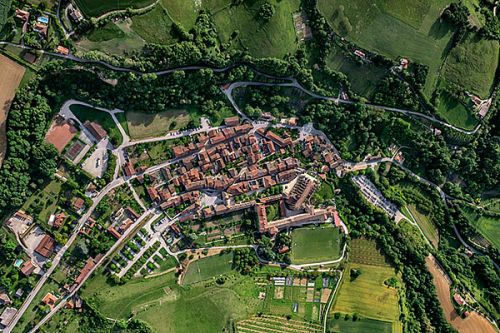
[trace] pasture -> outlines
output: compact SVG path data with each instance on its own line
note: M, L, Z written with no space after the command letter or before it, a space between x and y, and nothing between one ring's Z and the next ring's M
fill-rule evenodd
M412 216L415 220L415 222L419 225L423 232L426 238L433 244L436 249L439 243L439 234L437 229L432 223L427 216L419 211L418 210L415 205L409 205L407 207Z
M478 120L472 113L469 107L466 106L451 96L445 91L442 91L437 102L437 114L447 122L449 123L465 129L472 129L478 124Z
M436 84L440 67L446 57L448 50L448 44L452 35L452 30L448 25L440 21L440 13L450 2L445 0L425 0L410 2L404 2L397 0L318 0L318 8L336 32L364 48L380 53L390 58L396 58L400 56L408 57L411 61L415 61L429 66L429 72L424 92L430 98Z
M142 8L147 6L155 2L155 0L108 0L104 1L100 0L75 0L78 7L84 15L93 17L97 17L101 15L111 11L124 9L131 8Z
M226 253L224 254L216 255L204 258L194 261L190 263L184 276L182 282L185 285L194 283L198 282L222 275L228 273L232 271L232 265L233 253Z
M340 319L333 320L328 328L328 332L333 333L361 333L366 332L389 333L393 333L393 323L391 322L376 320L367 318L363 318L357 321L350 320L344 320L341 315Z
M186 127L192 118L189 111L186 109L172 109L166 111L152 114L129 111L125 113L131 139L141 139L166 135L169 131L181 129Z
M343 281L333 308L333 312L350 313L358 313L359 315L375 319L395 322L399 320L399 307L398 294L397 290L384 284L384 281L392 277L397 278L394 269L389 266L374 266L362 264L350 263L346 269L346 275ZM361 271L361 275L352 281L349 276L350 269L356 269Z
M291 260L293 264L304 264L328 261L334 260L339 258L341 254L342 237L338 229L328 225L329 226L300 228L292 230Z
M469 33L450 53L443 69L443 79L447 82L452 82L462 87L466 90L483 98L488 98L490 95L498 64L499 50L499 45L498 41L481 39L479 36Z
M469 221L470 224L476 228L479 233L489 241L498 249L500 249L500 218L490 215L486 214L480 215L471 209L464 207L463 211Z
M451 300L450 291L451 284L449 279L441 269L432 255L426 257L426 265L433 278L433 282L436 289L437 295L447 321L458 331L462 333L495 333L496 331L490 323L483 317L474 312L465 319L463 319L459 316L454 307Z
M78 104L74 104L70 106L70 109L77 118L83 123L88 120L90 121L94 121L102 126L107 132L111 142L115 144L120 144L123 139L121 134L111 116L111 115L106 112L82 105Z
M2 73L2 78L0 81L0 165L1 167L7 148L6 125L8 113L12 101L25 72L25 68L8 58L0 54L0 69ZM1 3L0 5L0 16L2 10ZM0 18L0 24L1 22L1 16Z
M176 41L171 34L171 28L172 22L164 8L160 5L156 5L154 9L144 14L135 16L132 17L132 29L144 40L149 43L170 44Z

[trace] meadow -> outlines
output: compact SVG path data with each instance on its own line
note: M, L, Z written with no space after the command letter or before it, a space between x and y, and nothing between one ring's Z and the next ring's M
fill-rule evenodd
M192 119L191 114L191 110L183 109L172 109L167 111L152 114L129 111L125 114L131 139L140 139L160 136L165 135L172 130L184 129Z
M500 249L500 218L493 215L484 214L480 215L475 212L471 209L464 207L463 211L467 217L470 224L476 228L480 234L493 244L497 249Z
M462 87L466 90L484 99L490 96L491 90L495 77L498 64L499 50L499 45L498 41L481 39L479 36L469 33L450 53L443 69L443 79L447 82L452 82Z
M324 227L312 227L293 229L292 234L291 261L295 264L303 264L327 261L338 259L340 257L342 237L338 229L331 226L326 226Z
M195 283L225 274L231 272L232 268L232 264L233 254L231 253L222 254L208 257L197 260L190 263L184 276L182 283L185 285Z
M449 26L439 20L441 11L450 3L445 0L426 0L410 2L404 2L397 0L318 0L318 8L336 32L346 37L364 48L377 52L394 59L401 56L409 57L409 59L429 66L429 73L424 91L426 95L430 97L436 85L440 67L446 57L452 32Z
M79 9L87 16L97 17L101 15L111 11L124 9L131 8L142 8L152 4L156 0L109 0L105 1L99 0L76 0L76 3Z
M342 317L336 320L333 320L328 329L328 332L333 333L361 333L366 332L389 333L393 333L393 323L390 322L364 318L357 321L345 320Z
M470 108L461 103L457 100L444 91L442 91L437 102L437 114L447 122L449 123L465 129L473 129L479 122L477 118L473 115Z
M170 44L176 41L171 34L172 21L168 15L167 11L160 5L156 5L152 10L142 15L132 16L132 29L144 40L149 43Z
M349 257L351 262L361 264L373 265L378 266L386 266L388 265L384 256L380 252L376 245L376 241L363 238L357 238L351 240L350 245L350 253Z
M409 205L407 207L413 217L422 230L426 238L433 244L436 249L439 243L439 234L437 229L432 223L429 219L429 217L419 211L418 210L415 205Z
M106 112L82 105L78 104L74 104L70 106L70 109L77 118L83 123L88 120L89 121L94 121L102 126L104 130L106 130L111 141L111 142L119 144L121 143L123 139L121 134L111 116L111 115Z

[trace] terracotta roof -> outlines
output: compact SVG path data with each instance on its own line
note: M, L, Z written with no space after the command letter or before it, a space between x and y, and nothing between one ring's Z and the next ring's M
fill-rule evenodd
M44 257L49 258L52 254L54 249L55 243L54 239L48 235L45 235L40 242L34 251Z
M31 275L34 271L35 267L31 261L29 260L25 262L21 268L21 272L26 276L27 276Z
M101 141L103 139L108 135L106 131L103 129L101 125L95 122L91 122L87 120L84 124L84 125L91 133L96 139L97 141Z
M76 279L75 278L75 283L79 285L80 284L81 284L88 275L93 268L95 267L95 263L93 258L91 257L89 257L86 262L86 263L82 269L81 269L80 273Z

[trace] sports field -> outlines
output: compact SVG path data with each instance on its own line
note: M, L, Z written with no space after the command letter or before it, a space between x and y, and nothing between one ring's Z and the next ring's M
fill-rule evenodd
M190 113L185 109L173 109L167 111L151 114L135 112L126 112L126 117L128 125L130 137L133 139L140 139L159 136L167 134L171 130L184 129L191 119Z
M434 283L439 301L443 309L444 314L448 322L458 331L462 333L495 333L496 331L490 323L483 317L474 312L465 319L462 319L457 313L451 301L450 288L450 281L440 268L432 255L426 257L426 265L430 273L432 274Z
M402 56L408 57L412 60L429 66L429 73L425 89L426 96L430 96L435 86L440 67L447 53L448 43L452 34L450 27L439 20L441 11L450 3L446 0L424 0L408 2L397 0L318 0L318 8L336 32L358 44L364 48L375 51L391 58Z
M6 123L8 112L16 91L23 77L25 70L25 68L15 62L0 54L0 70L2 74L0 82L0 166L1 166L5 155L7 146L6 129ZM2 10L0 5L0 12Z
M227 253L225 254L217 255L204 258L190 263L188 267L182 282L184 284L191 284L224 274L229 273L232 269L232 265L233 253Z
M293 264L304 264L328 261L334 260L339 258L341 254L341 246L342 238L339 229L329 226L323 226L321 227L309 227L294 229L292 233L291 260Z
M482 98L489 98L498 65L499 49L499 41L480 39L477 35L469 34L451 51L443 69L443 77L446 82L452 82L462 87L466 90L477 95Z
M98 110L82 105L76 104L70 105L70 109L77 118L83 123L88 120L90 121L94 121L101 125L103 129L107 131L109 137L112 143L116 144L120 144L123 139L121 134L111 116L106 112Z
M152 4L156 0L108 0L104 1L100 0L75 0L78 7L84 14L88 16L97 17L110 11L131 8L142 8Z
M349 320L345 320L342 317L331 322L328 332L333 333L362 333L366 332L387 333L393 333L393 323L391 322L377 320L366 318L356 321Z

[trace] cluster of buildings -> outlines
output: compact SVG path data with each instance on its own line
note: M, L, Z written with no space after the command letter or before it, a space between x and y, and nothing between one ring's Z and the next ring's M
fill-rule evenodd
M124 234L126 230L128 230L133 223L139 219L140 215L131 208L129 207L123 208L122 206L112 217L112 223L107 229L109 233L118 239ZM96 223L92 221L89 221L92 225ZM86 224L90 223L88 220Z

